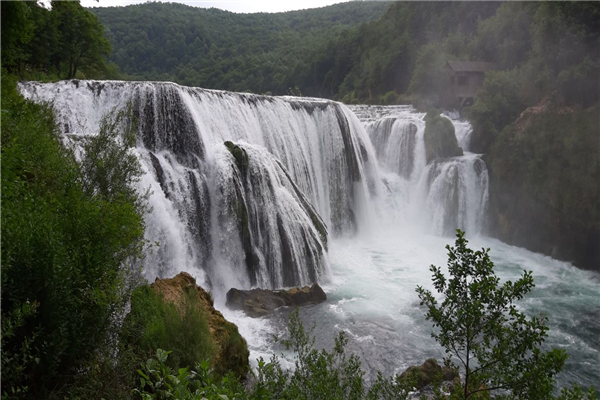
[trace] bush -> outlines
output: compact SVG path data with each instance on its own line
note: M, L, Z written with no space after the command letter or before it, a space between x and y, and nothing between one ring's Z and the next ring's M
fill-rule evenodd
M295 361L295 368L291 370L285 370L281 367L278 357L273 356L268 364L259 358L259 367L257 373L257 380L253 389L255 394L269 393L267 398L314 399L407 399L414 385L413 379L403 379L398 376L394 378L384 378L380 373L374 384L369 389L363 379L364 374L359 357L353 355L347 356L345 349L348 341L343 332L339 333L332 351L314 349L314 338L310 336L310 331L306 331L299 319L298 309L290 317L288 328L290 338L282 341L286 349L294 351Z
M296 311L289 317L289 339L282 341L286 348L294 352L296 360L294 370L287 370L282 368L278 358L274 355L269 363L261 359L253 381L244 389L234 374L222 376L209 368L210 362L196 363L195 371L188 368L176 369L168 359L170 353L157 348L155 356L144 363L139 371L139 387L133 391L145 399L175 398L180 399L299 399L381 399L398 400L407 399L415 381L410 378L405 379L398 376L392 379L386 379L380 373L371 388L367 388L363 379L364 374L359 358L353 355L347 357L345 350L347 340L341 332L335 341L335 346L332 352L314 349L314 340L304 328Z
M381 96L380 99L380 104L387 105L393 105L398 103L398 96L396 92L394 91L388 91L388 92Z
M208 318L195 293L189 292L183 297L182 308L178 309L174 304L166 301L148 285L144 285L133 291L131 299L131 310L124 323L121 333L121 339L125 347L138 351L141 357L145 358L156 352L158 348L170 349L169 365L174 368L181 366L194 366L198 361L211 360L215 353L215 348L208 323Z
M139 395L142 399L147 400L175 398L179 400L206 399L215 399L222 400L247 398L244 388L234 376L229 375L217 380L210 369L208 361L196 364L196 371L189 368L180 368L175 370L166 363L171 352L157 349L155 356L140 364L142 368L138 370L139 378L139 388L134 389L131 393Z
M115 314L124 306L123 295L131 268L144 247L143 199L135 194L126 197L117 194L131 191L129 186L115 186L113 198L85 191L82 182L87 178L76 162L73 153L59 144L52 108L26 101L16 92L15 81L3 73L2 86L2 312L2 352L3 396L43 397L66 384L94 358L100 345L105 342ZM99 152L110 152L115 148L99 148Z

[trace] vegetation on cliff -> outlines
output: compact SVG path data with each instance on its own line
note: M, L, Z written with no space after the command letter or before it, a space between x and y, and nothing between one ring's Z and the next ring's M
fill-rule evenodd
M26 101L17 93L14 79L3 72L2 83L2 327L2 397L47 397L61 391L81 369L98 361L98 349L104 346L114 328L114 317L125 305L133 271L146 246L144 235L145 226L143 216L146 204L144 195L132 190L130 184L139 178L141 171L136 158L113 156L128 154L127 141L111 146L94 146L113 134L114 125L109 118L98 136L88 139L87 150L80 155L84 164L92 159L101 160L110 159L117 163L112 166L128 176L98 175L78 164L72 151L59 142L52 109L47 105L39 105Z
M470 150L487 154L486 160L490 169L490 233L504 241L569 261L580 267L598 270L600 263L600 253L597 248L600 232L600 218L597 205L600 191L598 165L600 158L600 127L598 123L600 92L600 9L596 3L567 4L561 3L503 4L497 14L481 26L482 36L477 47L503 69L487 73L484 84L474 104L467 112L473 126Z
M548 98L538 106L527 109L514 124L508 125L501 131L491 147L487 159L493 179L490 187L491 209L490 228L501 240L550 255L555 258L572 261L576 266L598 270L600 263L600 211L597 204L600 194L600 126L599 121L600 109L598 105L586 110L553 105Z
M463 156L463 151L459 146L456 138L454 126L449 119L441 116L437 110L433 109L426 114L425 119L426 125L424 135L425 150L427 163L439 158L446 158L459 156Z

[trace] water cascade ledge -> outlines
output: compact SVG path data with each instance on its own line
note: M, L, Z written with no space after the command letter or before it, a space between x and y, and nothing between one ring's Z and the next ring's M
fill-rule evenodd
M429 146L444 148L442 143L448 139L434 136L427 139L425 114L416 112L411 106L371 106L359 105L350 107L365 125L376 152L387 192L387 202L394 225L404 225L410 229L416 229L437 235L452 236L458 227L471 235L480 233L484 227L488 203L489 178L487 168L480 155L468 152L472 129L468 122L449 118L443 115L434 118L439 121L444 122L454 128L453 146L457 143L460 148L451 150L446 158L427 156L427 140L432 141Z
M138 130L136 151L145 173L140 186L153 190L150 199L152 211L147 218L147 240L161 243L146 260L144 270L149 279L171 276L180 271L188 271L202 283L224 291L229 288L300 286L312 283L327 271L326 244L328 232L334 236L353 235L369 218L369 204L378 196L380 180L371 143L359 120L342 104L330 101L289 97L274 97L190 88L168 83L72 80L53 83L24 82L19 84L20 91L28 100L53 102L62 135L94 135L106 113L130 109ZM246 167L251 170L250 178L244 176ZM236 155L242 154L241 164Z

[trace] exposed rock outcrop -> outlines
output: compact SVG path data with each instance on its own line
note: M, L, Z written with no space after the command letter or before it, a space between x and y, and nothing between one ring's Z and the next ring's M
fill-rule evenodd
M240 377L245 377L249 368L249 352L246 341L239 333L236 325L226 320L220 312L213 307L212 296L199 286L190 274L183 272L170 279L156 279L151 288L162 295L165 301L172 302L182 313L184 309L183 298L190 290L194 290L209 319L208 322L213 340L217 349L211 365L217 373L222 374L232 371Z
M424 134L424 138L426 154L426 160L428 164L432 161L438 158L446 158L464 155L463 151L458 145L453 124L450 120L439 115L438 110L430 110L427 114L425 118L426 125Z
M242 310L248 315L255 318L266 315L283 306L294 307L324 302L327 298L325 293L316 282L311 286L307 286L300 288L294 288L287 290L271 290L263 289L241 290L233 288L228 291L226 305L231 308L237 310Z
M413 376L416 380L415 385L417 389L421 389L433 383L439 375L443 381L453 381L457 376L454 370L448 367L439 365L435 359L431 358L426 360L421 366L411 366L401 374L401 378L409 378Z

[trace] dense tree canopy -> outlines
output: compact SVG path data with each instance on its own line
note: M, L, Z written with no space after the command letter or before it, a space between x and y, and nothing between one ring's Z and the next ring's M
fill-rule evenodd
M16 73L22 78L48 79L53 77L70 79L75 77L90 78L110 75L117 67L107 65L107 59L111 50L111 45L104 35L104 28L96 16L81 6L79 1L51 1L50 10L33 1L2 2L2 66L10 73Z
M112 59L129 79L172 80L179 83L209 88L260 93L287 94L290 87L298 86L304 95L373 103L398 101L398 95L406 94L404 101L422 101L428 105L441 105L438 93L443 68L446 60L491 61L502 71L518 70L517 74L523 77L523 89L519 95L531 105L553 90L560 90L569 101L591 103L598 99L597 83L600 41L600 7L596 3L398 2L349 2L319 9L270 14L236 14L215 9L200 9L177 4L152 3L121 8L96 8L92 10L107 27L107 35L115 50ZM389 92L395 93L384 100L382 96Z
M127 78L143 80L171 80L183 84L210 88L261 93L287 94L289 88L299 84L304 94L314 94L307 83L318 80L313 76L327 73L330 66L318 61L327 54L337 50L330 45L330 39L339 35L343 38L349 27L380 17L391 4L387 2L351 2L323 8L274 14L263 13L249 14L237 14L216 9L205 9L173 3L161 3L155 2L120 8L97 8L91 9L107 27L106 34L115 49L112 58Z

